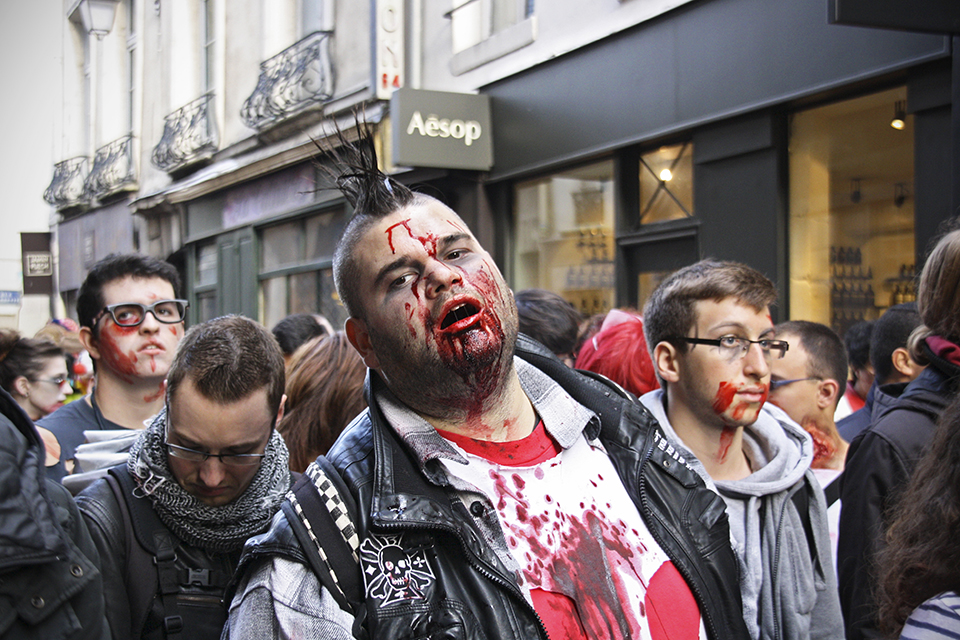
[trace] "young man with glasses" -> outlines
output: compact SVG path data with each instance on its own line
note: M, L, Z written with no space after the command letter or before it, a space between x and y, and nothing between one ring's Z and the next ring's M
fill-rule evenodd
M669 441L686 461L724 500L741 569L740 581L744 617L752 639L842 638L843 630L834 572L829 558L831 553L824 497L810 470L814 449L809 435L775 407L767 407L772 364L796 348L777 334L768 308L778 297L774 284L762 274L743 264L705 260L681 269L665 279L652 294L643 311L646 338L662 389L645 394L640 400L656 416Z
M841 505L840 498L841 477L849 445L839 434L835 420L835 412L845 392L848 367L844 343L832 329L822 324L806 321L789 321L776 325L777 336L792 346L784 357L771 362L770 402L781 409L811 435L815 449L811 468L826 496L832 555L835 563Z
M284 363L278 343L265 328L241 316L224 316L194 327L185 335L168 373L164 407L134 441L125 464L110 469L108 475L86 488L76 499L100 554L103 568L108 620L114 638L149 638L218 639L226 616L224 594L247 538L266 529L291 485L288 450L275 427L284 413Z
M93 392L84 398L68 404L41 421L40 426L50 430L58 439L67 473L83 470L74 468L75 450L86 441L85 431L138 430L163 407L164 381L177 346L183 336L186 301L179 299L180 278L175 268L167 262L139 254L113 254L95 264L80 287L77 303L77 311L80 327L79 338L94 362L96 379ZM76 483L72 490L77 492L85 482Z

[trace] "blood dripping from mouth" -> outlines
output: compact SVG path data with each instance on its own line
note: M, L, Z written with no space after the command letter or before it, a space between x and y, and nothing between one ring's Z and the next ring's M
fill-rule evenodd
M718 415L724 415L733 404L737 397L738 386L733 383L724 381L720 383L712 405L713 411ZM752 407L752 403L741 402L734 407L730 417L735 420L739 420L743 418L746 411ZM765 384L764 386L759 404L761 406L766 402L769 392Z
M647 615L642 603L635 612L632 606L623 606L631 601L625 578L638 581L644 590L649 586L634 566L634 555L648 551L641 545L634 548L626 538L625 523L610 521L594 503L580 505L585 509L578 515L563 511L560 505L550 502L553 513L530 513L530 503L525 499L522 477L512 473L509 480L492 468L489 472L494 482L498 510L502 513L511 505L515 508L516 517L504 516L514 535L508 535L508 543L513 549L518 546L518 536L528 543L527 565L522 568L523 580L531 585L551 585L550 591L567 595L575 602L581 620L590 637L618 639L635 637L644 626L638 618Z
M138 377L137 365L139 360L136 352L132 349L126 354L122 352L116 340L116 334L123 336L135 335L138 331L138 327L125 328L114 325L109 325L100 332L100 356L106 365L128 384L134 384L134 378Z
M728 454L733 438L735 432L735 428L730 426L725 426L722 431L720 437L720 444L717 456L717 462L722 463L724 462Z

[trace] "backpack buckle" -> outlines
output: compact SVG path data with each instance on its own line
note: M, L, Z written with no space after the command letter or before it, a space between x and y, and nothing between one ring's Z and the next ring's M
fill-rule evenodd
M181 615L177 615L173 616L168 616L163 619L163 626L166 633L178 633L182 631L183 627L183 621Z
M210 569L188 569L187 584L191 585L210 586Z

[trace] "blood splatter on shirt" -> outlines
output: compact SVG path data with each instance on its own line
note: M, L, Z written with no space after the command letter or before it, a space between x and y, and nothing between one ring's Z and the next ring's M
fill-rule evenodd
M498 513L507 545L520 567L520 581L552 637L603 639L650 638L654 640L690 640L706 637L698 607L687 584L649 532L608 457L598 443L589 443L583 437L568 449L562 451L539 424L531 436L517 442L489 443L443 433L466 453L470 465L446 464L448 471L470 482L489 498Z

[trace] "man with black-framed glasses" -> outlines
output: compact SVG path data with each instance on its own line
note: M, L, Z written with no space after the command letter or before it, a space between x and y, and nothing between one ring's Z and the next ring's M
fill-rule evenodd
M147 638L218 639L227 614L223 598L246 538L265 530L291 485L288 451L275 425L283 416L285 375L281 350L271 333L254 321L238 316L224 316L193 327L181 342L168 372L164 406L137 437L124 464L111 468L106 475L75 497L102 559L107 616L114 638ZM118 312L137 314L135 309L113 309L119 323L129 317Z
M814 448L810 436L778 408L766 405L771 385L771 370L798 347L776 331L769 311L778 296L774 284L764 275L744 264L704 260L669 275L654 291L643 310L645 333L661 388L644 395L640 400L654 415L683 462L695 470L724 501L741 570L740 582L744 617L752 639L779 638L785 640L843 638L843 633L824 497L810 469Z
M136 253L110 255L95 264L82 282L77 299L77 313L80 326L79 338L94 362L95 380L93 392L83 399L68 404L43 420L41 426L50 430L58 439L66 471L77 475L63 481L75 494L96 477L78 475L105 464L101 452L87 463L76 464L76 449L88 440L84 432L99 431L126 432L128 438L114 438L113 454L123 453L136 434L130 431L143 429L144 423L163 408L164 382L177 346L183 336L187 301L180 299L181 280L176 268L163 260Z

